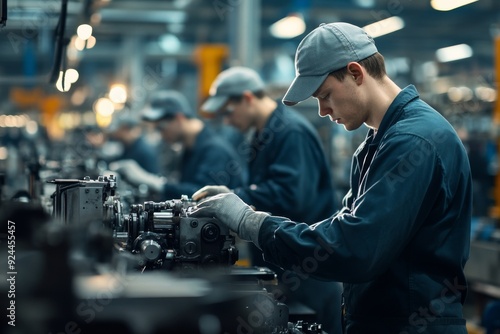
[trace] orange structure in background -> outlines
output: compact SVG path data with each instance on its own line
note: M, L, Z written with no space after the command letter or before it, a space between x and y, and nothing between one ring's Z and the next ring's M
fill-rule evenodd
M61 139L65 132L57 125L56 118L58 114L62 109L65 101L60 97L56 95L47 95L41 87L35 87L32 89L26 89L19 87L11 88L10 95L10 99L19 109L23 110L32 108L40 112L40 124L46 127L49 137L53 139Z
M217 76L222 70L222 66L229 53L228 45L220 44L203 44L198 46L195 52L195 61L199 70L199 83L198 100L202 103L209 94L210 86Z

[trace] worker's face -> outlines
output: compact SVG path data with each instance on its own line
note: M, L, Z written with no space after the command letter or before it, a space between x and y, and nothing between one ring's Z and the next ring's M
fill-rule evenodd
M182 133L181 128L179 125L179 121L176 117L171 119L167 119L161 120L156 123L156 129L161 133L162 139L166 141L170 144L176 143L180 141L182 137Z
M222 114L224 118L225 123L237 128L240 132L244 133L250 129L251 127L255 125L255 111L251 102L253 100L248 96L244 95L239 101L229 101L222 110Z
M342 82L330 74L313 96L318 100L319 113L320 117L329 117L331 121L344 126L347 131L358 129L367 119L367 112L364 106L361 92L353 77L348 74Z

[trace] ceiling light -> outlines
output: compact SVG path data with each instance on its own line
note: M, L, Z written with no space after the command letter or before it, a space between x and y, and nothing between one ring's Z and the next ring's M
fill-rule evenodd
M284 18L278 21L271 25L269 29L271 34L275 37L284 39L293 38L300 35L304 33L306 29L306 25L302 16L302 15L295 13L296 14L291 14Z
M449 11L469 4L477 1L479 0L431 0L431 5L433 9L440 11Z
M355 4L363 8L371 8L375 6L375 0L354 0Z
M469 45L465 44L460 44L458 45L452 46L439 49L436 52L436 57L439 62L448 62L452 61L471 57L473 54L473 50Z
M58 79L56 83L56 88L61 92L65 92L69 91L71 87L71 83L69 79L65 76L63 71L60 71ZM64 76L64 81L63 79Z
M74 83L78 80L79 76L79 74L77 70L73 69L67 69L65 75L65 79L70 83Z
M94 36L90 36L87 41L86 46L87 49L90 49L94 47L96 43L96 38Z
M404 20L397 16L393 16L368 25L362 28L373 38L382 36L399 30L404 28L405 24Z
M115 110L114 105L112 101L106 98L101 98L94 102L93 109L95 113L101 116L107 117L111 116L114 112Z
M480 87L476 87L474 92L477 97L482 101L489 102L494 102L496 99L497 94L495 89L490 87L482 86L478 86Z
M149 10L145 9L141 10L133 10L113 8L104 8L100 11L102 22L109 22L113 21L133 23L136 22L161 23L181 23L185 22L187 15L185 11L181 10Z
M92 28L90 25L86 24L81 24L77 29L77 34L79 38L83 40L87 40L92 34Z
M109 97L111 101L118 104L125 103L127 100L127 90L125 85L121 84L113 84L111 87L109 94Z
M80 51L84 50L85 46L85 40L81 39L80 37L76 37L74 41L74 45L77 50Z
M163 51L167 52L168 53L174 53L178 52L181 47L181 43L178 37L172 34L164 34L166 35L162 35L159 39L159 45Z

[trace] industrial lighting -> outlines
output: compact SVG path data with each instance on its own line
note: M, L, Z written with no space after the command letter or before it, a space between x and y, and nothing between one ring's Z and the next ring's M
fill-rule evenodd
M112 101L106 98L100 98L94 103L93 108L94 112L97 114L101 116L107 117L111 116L114 112L115 110L114 105Z
M0 146L0 160L6 160L8 156L8 151L7 147L2 146L1 148Z
M109 97L112 102L118 104L122 104L126 102L127 98L127 91L125 85L121 84L113 84L111 88L109 93Z
M373 38L379 37L399 30L404 28L405 24L404 20L398 16L394 16L376 22L363 27L364 30Z
M109 22L114 21L124 21L132 23L136 22L163 23L185 23L187 15L185 11L181 10L139 10L135 9L131 10L127 9L107 8L100 9L101 20Z
M94 36L90 36L87 40L86 44L86 48L89 49L93 48L95 46L96 42L96 38Z
M431 0L431 5L433 9L440 11L448 11L456 9L456 8L464 6L477 1L479 0Z
M84 50L85 46L85 40L84 40L77 36L74 40L74 45L77 50L80 51Z
M306 29L306 25L303 18L301 14L292 14L278 21L271 25L269 29L271 34L275 37L284 39L293 38L300 35L304 33Z
M473 54L473 50L469 45L465 44L460 44L458 45L452 46L439 49L436 52L436 57L439 62L448 62L452 61L471 57Z
M66 92L70 90L71 86L71 84L75 83L78 79L79 77L79 73L74 69L69 69L65 71L67 72L60 71L58 79L56 83L56 87L59 91L64 92ZM64 77L64 81L63 83L63 79Z
M363 8L373 8L375 5L375 0L354 0L355 4Z
M496 99L497 95L496 90L490 87L480 86L475 88L474 92L477 97L482 101L489 102L494 102Z
M174 53L178 52L181 47L181 43L178 37L172 34L166 34L159 37L159 45L162 50L168 53Z
M67 69L66 72L65 76L67 81L70 83L75 83L79 78L79 74L77 70L73 69Z
M86 24L81 24L77 29L77 36L83 40L87 40L92 34L92 28L90 25Z
M56 83L56 88L61 92L66 92L70 90L71 86L71 82L69 82L68 78L65 76L63 71L60 71L58 79ZM64 77L64 82L63 80Z

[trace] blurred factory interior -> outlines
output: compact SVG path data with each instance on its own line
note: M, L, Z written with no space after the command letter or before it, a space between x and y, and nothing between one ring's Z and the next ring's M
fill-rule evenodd
M210 85L220 71L236 64L258 70L276 99L280 99L295 76L294 54L301 39L321 23L344 21L363 27L374 37L379 50L385 57L389 75L401 88L414 83L424 100L444 115L456 129L468 151L474 179L474 214L471 235L471 256L466 268L470 289L465 309L470 333L500 333L487 329L485 310L500 299L500 177L499 169L500 105L497 101L500 70L500 0L449 1L440 7L439 0L177 0L3 0L1 9L0 48L0 188L2 211L11 198L38 202L51 207L55 185L46 182L55 179L95 179L107 168L99 163L103 153L119 155L120 146L111 142L97 150L89 139L96 130L108 128L121 114L134 115L140 111L154 92L164 89L175 89L186 95L193 109L197 111L208 95ZM338 199L347 191L351 155L365 136L366 128L350 132L318 116L316 102L311 99L294 107L309 119L319 133L330 164ZM166 175L175 179L178 147L157 150ZM140 189L138 194L127 190L120 194L122 199L130 197L138 203L148 198L147 189ZM155 145L162 146L158 134L147 132L148 140ZM219 124L230 139L235 136L231 129ZM493 318L500 319L498 308ZM458 8L446 8L451 2Z

